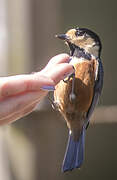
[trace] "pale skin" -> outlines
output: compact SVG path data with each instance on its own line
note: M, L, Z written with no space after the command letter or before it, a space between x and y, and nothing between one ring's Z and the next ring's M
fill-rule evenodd
M40 101L42 99L47 95L48 91L49 90L44 90L43 87L47 86L52 87L53 90L59 81L63 79L70 74L74 72L73 66L69 64L69 59L70 57L66 54L59 54L51 59L48 63L45 68L38 72L32 74L16 75L17 76L1 77L0 80L0 125L2 125L10 123L32 112L35 107Z

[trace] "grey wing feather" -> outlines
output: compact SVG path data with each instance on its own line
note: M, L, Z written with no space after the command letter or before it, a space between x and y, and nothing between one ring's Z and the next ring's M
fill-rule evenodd
M97 105L99 98L99 97L101 94L102 89L103 85L103 78L104 74L103 67L102 63L100 59L98 59L98 64L99 62L98 69L97 80L96 80L94 88L94 94L92 102L90 107L87 113L86 118L86 127L88 123L89 125L89 121L92 114L94 110L96 105Z

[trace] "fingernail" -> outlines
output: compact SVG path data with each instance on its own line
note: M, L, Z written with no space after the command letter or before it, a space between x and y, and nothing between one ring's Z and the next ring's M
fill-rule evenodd
M41 88L42 90L53 91L55 90L55 87L53 86L42 86Z

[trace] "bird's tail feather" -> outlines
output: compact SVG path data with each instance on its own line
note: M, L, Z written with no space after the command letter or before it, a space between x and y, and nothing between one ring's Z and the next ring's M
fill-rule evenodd
M63 172L71 170L75 168L80 168L83 162L84 158L84 152L85 136L85 128L83 128L79 138L78 141L74 141L74 140L71 134L69 136L68 143L64 159L62 169Z

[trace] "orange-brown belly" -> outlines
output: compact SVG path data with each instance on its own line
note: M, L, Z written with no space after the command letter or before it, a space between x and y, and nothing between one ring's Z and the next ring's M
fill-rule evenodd
M96 60L86 61L88 60L81 62L76 64L76 63L74 64L75 70L75 85L74 92L76 96L76 100L75 98L74 102L70 102L70 100L69 96L71 92L72 86L72 79L68 82L66 83L62 81L56 86L56 91L55 89L54 97L55 101L59 104L60 111L64 114L66 112L73 112L78 111L79 113L82 112L87 112L90 106L92 101L94 88L95 74L96 64Z

